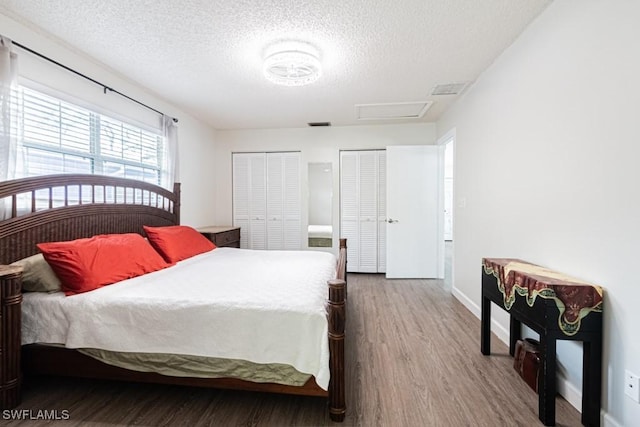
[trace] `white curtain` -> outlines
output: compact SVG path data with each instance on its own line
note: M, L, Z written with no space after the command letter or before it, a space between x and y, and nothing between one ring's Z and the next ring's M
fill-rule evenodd
M0 181L4 181L16 178L16 170L18 150L17 125L18 116L15 111L17 107L17 54L12 51L12 43L10 39L0 35L0 112L1 116L0 125ZM9 217L11 208L10 200L6 200L0 199L0 219Z
M12 51L12 43L10 39L0 35L0 104L2 120L0 126L0 181L16 178L15 177L17 153L18 149L17 132L17 114L15 114L15 109L17 105L17 54Z
M179 161L178 138L178 127L177 120L169 116L163 115L162 120L163 135L165 140L164 151L164 162L163 169L162 186L172 191L174 182L179 182Z

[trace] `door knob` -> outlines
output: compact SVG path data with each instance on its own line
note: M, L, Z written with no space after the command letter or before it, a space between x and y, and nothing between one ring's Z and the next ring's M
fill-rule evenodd
M394 220L390 218L386 221L391 224L393 223L397 223L399 222L398 220Z

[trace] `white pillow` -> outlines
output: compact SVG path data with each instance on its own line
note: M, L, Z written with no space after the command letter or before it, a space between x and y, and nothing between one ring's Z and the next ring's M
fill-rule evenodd
M61 282L44 258L41 253L19 260L10 265L23 266L22 285L23 290L35 292L48 292L61 290Z

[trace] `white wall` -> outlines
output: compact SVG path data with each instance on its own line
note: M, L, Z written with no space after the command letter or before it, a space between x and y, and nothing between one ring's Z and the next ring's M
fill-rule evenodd
M640 286L638 282L637 258L640 253L640 124L638 103L640 99L640 24L640 1L563 0L552 3L506 52L482 75L472 87L438 123L439 135L456 128L455 192L457 201L466 198L466 207L455 209L455 294L477 313L480 300L480 265L482 257L515 257L531 261L601 285L605 287L603 401L607 424L638 425L640 406L624 395L623 378L625 367L640 375L640 340L637 335L640 322ZM559 358L568 380L577 390L581 389L581 346L571 343L558 346ZM508 330L507 316L496 316L502 327Z
M326 162L332 164L333 178L333 197L332 212L334 235L333 243L335 249L339 243L338 239L339 227L339 151L358 149L382 149L391 145L430 145L436 142L436 124L422 123L418 124L338 127L242 130L231 130L217 131L214 157L215 181L215 218L217 224L232 224L232 209L231 156L233 152L301 151L301 163L303 214L303 228L307 227L307 162ZM302 237L302 245L306 248L306 232Z
M214 130L204 122L200 121L173 105L149 92L99 63L71 49L38 30L0 14L0 33L21 44L82 73L154 108L179 119L180 180L182 184L182 223L197 226L209 224L213 222L214 199L212 190L213 172L210 166L214 145ZM158 128L159 116L155 113L121 97L116 94L104 94L101 87L41 59L20 49L15 49L19 56L19 72L22 83L27 84L32 81L58 91L64 97L74 101L82 100L86 105L97 106L104 114L111 114L125 120L132 120L138 124Z

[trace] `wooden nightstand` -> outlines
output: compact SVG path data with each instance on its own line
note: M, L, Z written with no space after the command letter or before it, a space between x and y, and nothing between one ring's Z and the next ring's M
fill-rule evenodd
M226 226L208 226L199 228L198 231L214 243L217 247L231 247L240 248L240 227Z

